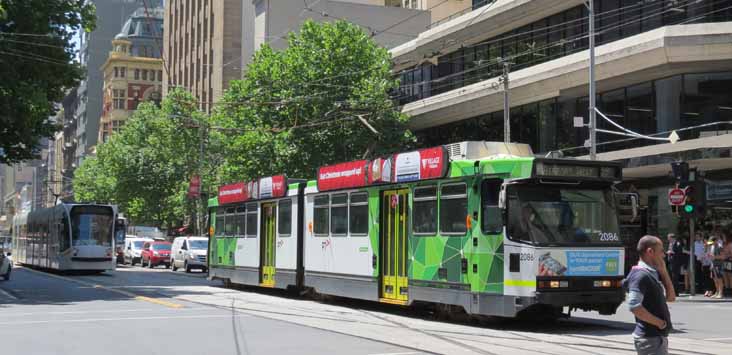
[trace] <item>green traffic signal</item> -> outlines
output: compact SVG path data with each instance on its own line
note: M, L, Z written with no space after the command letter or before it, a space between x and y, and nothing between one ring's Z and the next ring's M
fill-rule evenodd
M692 205L688 205L688 204L684 206L684 211L687 213L693 213L694 211L694 206Z

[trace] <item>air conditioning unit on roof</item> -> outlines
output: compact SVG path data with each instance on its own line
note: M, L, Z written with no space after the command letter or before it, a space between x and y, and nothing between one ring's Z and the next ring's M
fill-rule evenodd
M480 141L463 141L465 142L454 143L445 145L448 151L449 156L451 160L482 159L488 158L511 157L533 157L533 152L529 144Z

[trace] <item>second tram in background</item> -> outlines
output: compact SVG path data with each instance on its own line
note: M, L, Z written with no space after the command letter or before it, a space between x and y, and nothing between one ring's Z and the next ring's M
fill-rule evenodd
M116 206L95 204L62 203L53 207L38 210L15 216L13 228L13 255L15 263L46 269L65 271L106 271L115 269L114 236L117 212Z

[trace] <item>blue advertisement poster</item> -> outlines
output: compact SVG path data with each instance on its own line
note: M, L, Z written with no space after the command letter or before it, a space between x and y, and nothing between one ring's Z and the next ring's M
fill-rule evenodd
M567 263L567 270L566 275L571 276L615 276L619 274L620 251L613 250L607 251L566 251Z

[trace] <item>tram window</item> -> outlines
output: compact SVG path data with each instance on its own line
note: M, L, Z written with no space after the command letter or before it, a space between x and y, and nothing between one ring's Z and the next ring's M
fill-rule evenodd
M489 180L483 180L481 188L481 199L482 215L481 228L484 234L497 234L501 233L503 224L502 213L498 205L500 191L502 183L502 180L498 179L493 179Z
M314 200L314 210L313 231L316 236L327 236L329 231L329 195L323 195L321 196L316 196Z
M257 211L258 207L256 203L251 204L247 204L246 209L246 236L249 238L257 238Z
M278 232L280 237L288 237L291 235L292 215L292 201L288 199L289 200L283 200L279 202L278 217Z
M435 235L437 232L437 227L436 223L437 219L437 186L425 187L415 188L414 192L413 215L413 235Z
M70 242L70 240L68 222L67 218L65 216L61 218L60 231L60 243L61 251L64 251L71 247Z
M365 236L368 232L368 197L366 193L354 193L350 195L349 214L349 231L352 236Z
M219 207L216 211L214 230L214 234L217 236L222 236L224 235L225 223L225 209Z
M243 205L237 207L236 210L235 221L236 219L236 236L241 238L245 237L246 231L246 207Z
M467 200L466 185L462 183L458 184L443 185L441 189L440 202L440 233L444 235L463 235L467 232L466 222L466 218L468 214L467 207Z
M331 198L331 205L330 212L331 224L330 228L332 236L346 236L348 231L348 209L347 205L348 199L348 194L334 194Z
M226 210L225 221L225 236L226 236L230 237L235 235L236 233L236 221L234 213L235 213L235 209L233 208L227 208Z

